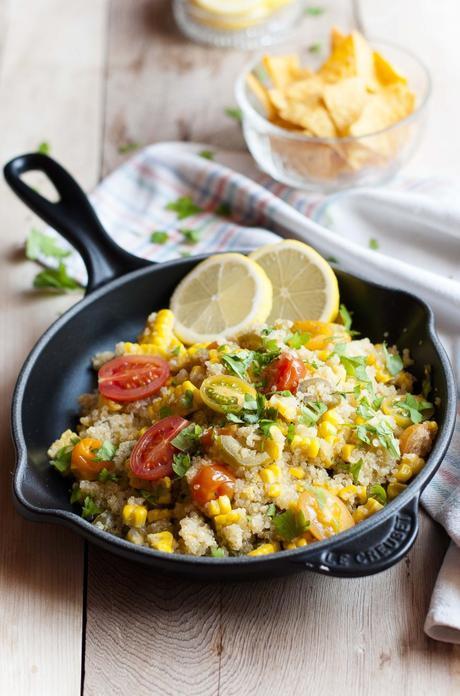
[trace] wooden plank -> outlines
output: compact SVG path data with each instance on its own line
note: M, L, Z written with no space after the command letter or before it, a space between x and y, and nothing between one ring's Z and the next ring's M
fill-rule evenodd
M10 473L13 467L14 455L9 433L9 402L16 374L32 345L51 322L79 297L53 297L41 295L32 290L32 279L38 269L35 264L24 261L22 246L28 230L38 222L2 183L0 190L2 233L0 237L0 331L2 338L0 365L2 396L0 400L0 428L2 444L0 468L0 614L0 693L75 696L80 693L83 592L83 544L77 537L59 527L27 523L13 510L10 489ZM0 5L0 16L7 22L1 42L0 102L1 162L24 151L34 150L43 139L51 143L52 153L78 175L84 186L92 187L98 179L102 94L107 0L82 3L78 0L3 0Z

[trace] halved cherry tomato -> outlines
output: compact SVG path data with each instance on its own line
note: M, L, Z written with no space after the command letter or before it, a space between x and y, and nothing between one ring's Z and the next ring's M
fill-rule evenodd
M222 495L226 495L232 498L234 494L235 480L235 476L225 467L219 464L214 463L202 466L192 480L190 486L192 497L196 503L203 506L208 502Z
M205 379L202 383L200 389L201 396L205 404L211 409L220 413L237 412L241 411L245 405L245 396L252 397L255 401L257 394L255 390L250 384L235 376L227 375L214 375Z
M105 468L109 470L113 467L112 461L98 461L96 458L96 452L102 445L102 440L87 437L80 440L73 448L71 456L71 463L70 467L73 474L77 479L93 481L97 479L100 472Z
M305 376L307 372L305 365L300 359L287 353L283 353L268 365L264 372L265 388L265 392L290 390L292 393L296 393L300 382Z
M165 384L170 374L169 364L158 356L136 355L125 355L113 359L104 364L98 371L98 384L100 393L107 398L119 402L130 402L146 398L156 393Z
M298 502L298 506L310 523L308 530L316 539L322 540L352 527L355 523L351 514L345 504L335 495L328 491L323 487L311 486L299 496Z
M146 480L157 480L163 477L172 475L173 471L172 466L174 453L178 451L170 442L190 422L178 416L170 416L161 420L145 432L137 442L130 456L130 468L135 477Z

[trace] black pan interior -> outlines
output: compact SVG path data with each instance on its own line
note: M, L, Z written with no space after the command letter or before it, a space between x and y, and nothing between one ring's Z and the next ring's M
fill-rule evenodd
M50 330L41 351L37 351L30 366L29 378L25 383L21 414L24 437L28 448L28 464L19 483L23 497L34 507L71 510L68 496L70 483L49 468L46 452L49 445L64 430L75 425L78 412L77 396L95 387L95 375L91 367L91 357L98 351L111 350L118 341L135 339L150 312L168 305L170 295L181 278L197 263L197 259L186 259L182 261L149 268L122 278L84 301L79 311L71 310L70 314ZM429 311L424 304L406 293L383 288L337 270L342 301L353 313L353 327L374 342L396 343L400 349L409 348L416 363L413 372L421 380L424 364L431 364L433 368L433 382L441 401L439 417L442 421L446 411L447 386L440 359L430 335L429 322Z

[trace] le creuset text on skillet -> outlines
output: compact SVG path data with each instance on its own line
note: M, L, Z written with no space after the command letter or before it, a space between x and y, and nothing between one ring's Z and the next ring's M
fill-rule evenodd
M81 254L87 268L89 279L85 297L56 321L40 339L25 362L17 382L12 407L12 429L17 455L17 463L13 478L13 493L18 509L27 519L63 523L94 543L123 557L147 564L158 570L203 579L245 579L284 575L306 569L339 577L358 577L377 573L397 563L409 550L417 536L419 499L421 492L440 465L451 438L455 420L455 392L452 368L435 332L432 311L421 300L407 293L378 285L336 269L342 301L354 310L354 326L375 343L387 338L388 342L409 348L414 359L416 376L421 378L424 364L431 364L434 390L441 402L436 414L439 425L438 437L424 468L404 492L377 514L349 530L329 539L294 550L260 557L233 557L222 559L166 554L136 545L98 529L82 518L69 501L69 482L50 469L46 453L50 442L77 420L77 396L94 388L95 377L90 367L92 356L99 351L110 349L120 340L136 336L150 312L166 306L176 285L203 257L186 258L156 266L119 248L105 232L85 194L74 180L57 162L45 155L35 153L16 157L4 167L6 181L23 202L69 241ZM58 203L50 202L26 184L21 177L30 170L40 171L50 180L59 195Z

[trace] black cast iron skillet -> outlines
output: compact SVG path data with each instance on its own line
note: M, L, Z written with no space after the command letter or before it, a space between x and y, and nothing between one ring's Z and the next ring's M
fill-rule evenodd
M266 556L219 559L164 554L133 544L97 529L79 516L78 510L69 503L69 482L50 469L46 453L49 444L63 431L75 423L78 411L77 397L95 388L95 376L90 366L92 356L99 351L112 348L120 340L129 340L137 335L149 313L166 306L176 285L203 257L188 258L157 265L153 265L120 249L104 231L84 193L70 175L54 160L42 154L28 154L14 159L4 167L6 181L25 204L62 234L81 253L88 271L89 279L86 296L56 321L39 340L24 365L17 381L12 408L12 426L17 455L17 464L13 480L14 497L19 510L27 519L60 523L70 527L92 542L123 557L147 564L158 570L204 579L269 577L282 575L306 569L339 577L355 577L375 574L395 564L408 552L418 533L418 511L420 494L441 463L452 435L455 417L455 393L452 369L435 331L432 312L426 304L408 293L387 288L337 270L342 301L354 312L354 327L375 342L387 341L409 349L415 361L415 374L420 380L424 364L431 364L435 395L441 398L436 415L440 428L434 447L423 470L401 495L373 517L336 537L299 549ZM31 170L41 171L51 180L61 199L52 204L22 181L21 175Z

